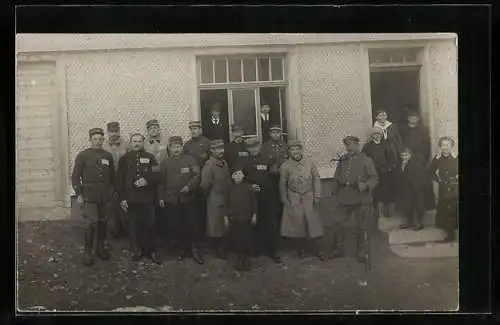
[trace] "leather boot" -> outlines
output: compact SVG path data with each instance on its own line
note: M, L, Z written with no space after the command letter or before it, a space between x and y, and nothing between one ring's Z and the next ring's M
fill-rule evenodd
M321 239L319 238L315 238L311 241L313 242L313 247L315 255L317 256L320 261L326 261L326 259L322 252L321 247Z
M356 257L358 262L363 263L365 262L365 255L366 251L364 233L361 232L356 234Z
M227 257L224 251L223 245L222 243L222 239L218 238L214 241L216 256L221 259L227 259Z
M192 244L191 247L193 259L196 263L201 265L204 264L204 260L201 254L198 249L197 245L196 244Z
M86 266L90 266L94 264L94 251L93 247L94 237L94 229L95 228L91 227L85 229L84 238L84 251L83 264Z
M187 254L186 244L184 242L180 241L179 240L176 244L177 248L177 260L179 261L183 261L185 258Z
M345 256L344 247L344 234L338 234L337 232L334 236L334 252L333 256L337 258L340 258Z
M157 252L154 249L151 253L151 258L152 262L158 265L161 265L162 263L159 257Z
M296 246L297 254L298 258L302 258L301 259L306 257L305 248L305 241L302 239L296 239Z
M107 225L106 221L99 221L97 227L97 254L101 260L109 260L111 256L109 252L109 248L107 247L106 236L106 225Z

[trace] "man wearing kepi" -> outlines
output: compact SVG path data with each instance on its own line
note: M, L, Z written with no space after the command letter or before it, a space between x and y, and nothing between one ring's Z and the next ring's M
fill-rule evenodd
M109 122L107 125L107 140L102 147L113 156L114 168L115 172L117 171L119 160L127 151L127 144L122 139L120 135L120 126L119 122ZM120 207L120 201L116 191L113 195L113 199L112 204L109 210L108 220L112 236L116 238L123 236L128 229L128 223L126 217L126 215Z
M211 140L211 155L209 159L203 167L201 173L201 179L200 188L204 193L207 198L207 223L206 232L207 236L211 240L217 255L220 258L225 259L225 254L222 243L226 233L226 229L224 219L227 214L227 193L231 184L231 179L227 163L223 160L224 154L224 144L223 140Z
M200 121L191 121L189 124L189 128L191 135L191 139L184 144L184 153L193 156L201 169L209 157L210 145L210 140L202 135L202 127ZM200 238L203 238L205 234L206 218L206 202L204 197L198 189L196 191L196 200L197 216L200 234Z
M272 258L277 263L281 263L281 259L276 252L276 244L279 233L278 220L275 209L276 202L272 201L278 199L274 195L274 190L271 178L270 171L272 162L268 157L261 154L261 147L259 139L255 137L244 140L250 155L248 159L243 165L246 176L246 181L251 184L256 194L258 206L257 210L256 239L254 242L258 245L257 249Z
M340 157L334 174L333 185L333 195L337 197L339 213L335 215L334 222L334 239L335 257L344 257L345 227L352 215L354 215L356 228L356 255L359 262L364 262L365 256L365 248L364 232L367 226L371 202L371 193L378 183L378 176L372 159L360 152L359 138L352 136L347 136L343 140L348 153Z
M87 266L94 264L94 254L97 245L97 254L102 260L106 260L110 258L110 254L105 246L106 236L106 214L111 202L114 189L115 174L113 164L113 156L102 148L104 137L104 131L100 128L94 128L89 131L89 139L91 143L91 147L79 153L76 157L71 179L73 188L77 196L78 203L84 205L83 212L83 217L85 221L85 227L84 256L83 263Z
M179 136L174 136L169 138L169 150L172 155L160 164L161 180L158 189L159 206L167 209L170 217L172 229L175 231L178 248L178 261L183 260L190 250L194 260L199 264L203 264L203 260L198 250L197 241L199 235L198 228L198 221L196 217L196 208L195 195L200 179L200 168L194 157L183 153L183 139Z
M314 248L314 253L321 261L325 260L320 248L320 241L323 234L323 228L318 215L318 210L321 186L319 173L314 161L308 158L304 157L302 150L302 143L297 140L291 140L288 144L290 158L283 163L280 169L280 189L281 199L284 206L281 227L281 235L285 237L294 239L300 259L305 256L306 238L312 239Z
M131 136L131 150L124 156L120 159L117 176L117 190L120 196L121 204L122 209L127 212L131 221L132 232L134 235L134 243L132 260L137 261L143 256L149 255L154 263L161 264L157 254L155 242L154 215L155 217L154 205L159 179L159 169L155 156L144 150L144 135L136 133Z
M241 165L241 162L248 158L249 154L246 148L243 137L244 133L243 127L239 123L235 123L231 125L232 134L234 138L232 142L228 144L225 150L225 159L230 169L234 165Z

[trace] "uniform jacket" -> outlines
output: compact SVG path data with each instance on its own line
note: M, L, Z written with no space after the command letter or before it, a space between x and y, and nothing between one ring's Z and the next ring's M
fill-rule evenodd
M144 150L139 151L130 151L120 159L117 175L117 190L121 200L138 203L154 202L160 176L158 164L154 155ZM137 189L133 182L141 178L145 178L148 184L145 186Z
M247 151L246 146L244 142L238 143L232 142L225 146L225 160L227 161L228 165L230 168L237 164L243 164L246 159L250 156L250 153Z
M271 172L279 175L279 168L284 161L288 158L288 152L287 154L288 149L286 143L281 141L277 142L270 140L262 145L261 151L261 155L268 158L272 163Z
M445 157L441 155L437 155L432 161L430 167L430 171L433 179L439 183L439 199L444 199L457 198L459 193L458 176L458 157L452 155Z
M76 157L72 174L72 185L76 195L82 195L85 201L90 202L105 202L111 200L113 194L115 189L115 178L114 163L112 155L104 149L90 148L79 153Z
M345 154L338 160L333 180L333 195L337 197L337 201L339 205L352 205L367 204L371 203L371 191L378 185L378 175L375 168L373 160L363 153L357 153L353 155ZM360 193L358 186L360 182L364 182L367 184L368 190Z
M160 164L168 155L168 148L166 144L161 141L150 139L146 139L145 141L145 145L144 147L146 152L153 154L155 158L157 163Z
M204 165L201 172L201 177L200 188L207 198L207 235L210 237L220 237L224 235L225 231L224 221L227 211L227 193L231 184L231 180L227 163L223 160L218 160L212 156Z
M431 146L429 134L427 129L423 126L419 125L412 128L407 125L401 128L401 134L403 146L411 150L415 155L419 155L422 161L425 165L429 163L431 152Z
M280 172L280 180L279 185L281 198L284 205L281 228L281 235L288 237L305 237L308 231L311 238L322 236L323 232L322 226L318 216L317 208L314 204L314 198L319 198L321 189L319 172L314 161L308 158L304 157L300 161L296 161L290 158L281 165Z
M129 148L129 146L122 140L120 143L116 144L112 144L108 142L107 142L103 145L103 149L109 152L113 157L115 172L117 171L120 158L126 154Z
M210 144L210 140L204 136L200 136L200 137L191 139L186 142L183 149L184 153L193 156L196 160L199 166L203 166L208 159L209 155Z
M212 118L210 115L207 119L205 124L203 124L203 136L211 140L221 139L225 142L223 143L228 143L229 141L228 125L224 118L220 117L219 124L215 124L212 122Z
M158 189L158 199L172 204L188 202L193 199L200 180L200 169L194 157L182 153L179 157L172 156L163 161L160 165L161 180ZM185 193L180 192L185 185L189 188L189 192Z
M271 190L271 186L274 185L270 178L270 174L271 162L265 155L260 154L256 156L251 155L243 162L244 171L246 176L245 179L248 183L252 184L256 184L260 186L262 191L261 194L265 195L265 193Z
M232 184L228 192L228 196L227 200L228 204L228 212L227 214L229 219L235 221L249 221L254 213L257 214L257 203L255 193L252 188L251 184L244 181L239 184Z

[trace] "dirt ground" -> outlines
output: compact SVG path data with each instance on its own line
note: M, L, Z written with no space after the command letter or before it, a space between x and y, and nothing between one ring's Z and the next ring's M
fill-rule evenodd
M69 219L60 221L22 222L18 228L18 305L20 310L36 306L42 306L50 310L65 311L109 311L122 307L146 306L156 308L167 306L165 310L256 310L426 310L455 310L458 305L458 258L428 259L403 259L390 251L385 234L374 232L372 243L373 269L367 273L363 265L354 260L354 243L351 237L347 243L347 257L322 262L311 256L301 260L283 244L282 256L285 264L277 265L267 257L254 257L251 271L238 274L233 271L233 260L218 260L208 247L204 247L205 265L198 265L189 259L181 262L177 261L167 242L160 240L159 245L163 265L158 266L145 259L139 263L130 261L127 240L111 241L113 258L106 262L97 259L93 267L82 266L83 232L80 222ZM324 246L327 255L331 255L331 228L325 220Z

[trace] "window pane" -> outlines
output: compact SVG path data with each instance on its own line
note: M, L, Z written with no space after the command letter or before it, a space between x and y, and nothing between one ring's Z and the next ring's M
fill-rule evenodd
M208 60L204 59L206 60L201 60L201 83L213 83L213 71L212 60Z
M244 74L244 81L250 81L248 82L256 81L256 60L254 59L245 59L243 60Z
M392 59L391 63L403 63L404 58L403 52L400 50L395 50L391 55Z
M229 81L232 82L241 82L241 60L239 59L232 59L230 60L229 61Z
M272 80L283 80L283 71L282 58L272 58L271 61L271 72Z
M233 108L233 116L234 122L239 123L243 126L246 135L256 134L256 108L255 103L254 90L233 90L232 94Z
M409 49L405 51L405 62L417 62L417 50L413 49Z
M258 68L259 72L259 81L268 81L270 80L269 75L269 60L268 58L258 59L259 64Z
M224 59L219 59L215 60L215 83L225 83L227 82L226 65L226 60Z
M369 62L372 63L386 63L390 62L390 56L388 51L386 50L374 49L376 50L370 50L369 55Z

